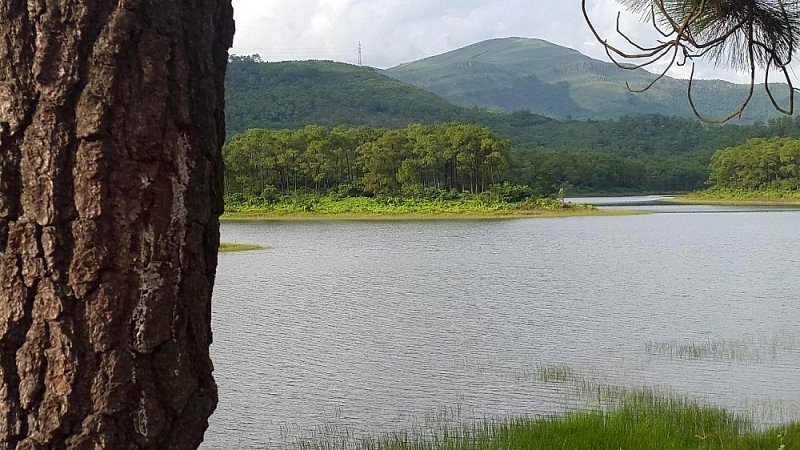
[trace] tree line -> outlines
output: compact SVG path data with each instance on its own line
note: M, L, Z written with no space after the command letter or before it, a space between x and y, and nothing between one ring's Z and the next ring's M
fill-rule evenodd
M418 195L426 189L479 193L502 181L528 186L531 192L539 196L550 196L564 186L568 193L655 192L688 192L711 186L748 190L769 189L796 190L800 188L800 146L795 138L753 138L740 145L716 151L705 148L678 154L634 154L594 152L586 150L548 148L532 149L516 148L507 140L498 138L491 129L477 125L468 125L454 122L440 125L412 125L402 129L339 126L333 129L312 125L296 130L275 130L253 129L235 136L223 149L226 166L226 193L276 199L280 195L301 192L325 193L334 190L345 196L369 195ZM766 130L784 128L783 134L791 134L796 125L792 117L762 126Z
M795 191L800 190L800 140L793 138L774 138L768 139L754 138L739 146L731 147L715 152L711 159L709 180L708 185L712 187L736 190L768 190Z
M565 187L569 194L614 193L661 193L686 192L703 188L708 178L708 167L712 152L700 150L684 154L662 156L658 155L637 155L631 156L570 149L551 149L531 150L514 148L512 152L513 167L507 171L507 177L515 183L528 185L538 192L549 192L554 188Z
M403 129L372 128L365 126L350 128L342 126L331 129L316 125L310 125L298 130L279 130L251 129L235 136L223 148L223 156L226 162L226 191L227 195L240 193L248 197L307 192L325 193L335 189L348 195L382 195L415 194L427 189L481 193L502 179L509 164L510 141L498 138L489 128L453 122L439 125L411 125Z

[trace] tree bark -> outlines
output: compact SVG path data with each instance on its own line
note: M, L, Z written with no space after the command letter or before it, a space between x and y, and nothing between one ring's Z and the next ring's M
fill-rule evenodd
M223 81L233 30L231 0L1 0L0 5L0 448L197 448L218 398L208 351L211 340L210 301L216 267L223 180L220 148L224 140Z

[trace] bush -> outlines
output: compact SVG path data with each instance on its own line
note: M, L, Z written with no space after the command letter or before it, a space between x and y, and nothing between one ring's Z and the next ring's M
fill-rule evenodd
M280 199L281 195L277 188L273 185L267 185L263 190L260 197L265 203L269 204L273 204L277 203Z
M530 197L534 196L534 192L532 188L526 185L517 184L506 181L501 184L496 184L492 186L488 192L490 195L500 201L511 203L515 203L524 201Z
M352 182L339 184L336 189L336 193L339 198L358 197L365 195L364 185L362 181L357 180Z

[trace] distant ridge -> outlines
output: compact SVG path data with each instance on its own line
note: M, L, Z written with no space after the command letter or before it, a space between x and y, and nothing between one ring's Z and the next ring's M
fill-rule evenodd
M523 110L555 118L577 118L610 119L626 115L659 114L669 116L694 117L687 100L688 81L664 77L647 92L639 94L628 91L626 81L633 87L641 87L652 81L655 75L640 69L631 71L584 55L577 51L537 39L513 37L487 40L439 55L403 64L383 71L386 75L432 92L456 104L508 111ZM721 118L736 110L746 96L748 87L718 80L694 80L693 97L698 108L707 118ZM771 105L762 87L758 89L741 119L743 123L764 122L781 115ZM775 93L782 106L789 103L785 89L778 88Z

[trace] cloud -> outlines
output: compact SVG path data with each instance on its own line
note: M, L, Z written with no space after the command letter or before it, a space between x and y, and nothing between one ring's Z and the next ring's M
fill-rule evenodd
M591 57L608 61L602 46L598 44L584 20L579 0L489 0L429 0L421 2L389 0L233 0L237 31L232 52L239 54L259 54L266 61L321 59L355 63L358 59L358 42L362 44L363 61L365 65L384 68L457 49L487 39L511 36L537 38L575 49ZM650 24L642 23L639 16L630 14L616 0L587 0L587 10L600 36L615 44L624 45L624 41L616 32L617 13L621 11L620 28L634 41L653 44L658 37ZM749 78L744 74L737 74L728 69L702 64L696 69L696 76L704 78L722 78L743 82ZM688 77L688 67L674 69L669 75ZM656 64L651 70L660 70Z

